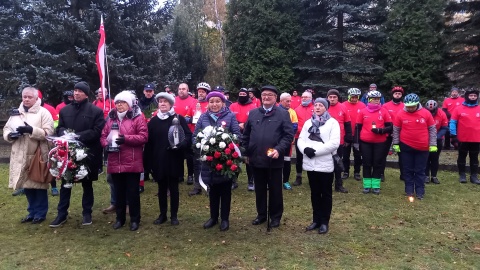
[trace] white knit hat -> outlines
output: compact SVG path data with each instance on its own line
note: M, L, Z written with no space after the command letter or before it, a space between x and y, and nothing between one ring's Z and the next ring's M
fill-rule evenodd
M175 101L175 100L174 96L166 92L161 92L155 96L155 99L158 101L159 98L163 98L167 100L170 104L172 106L174 105Z
M121 92L115 96L114 102L121 101L122 101L126 102L129 106L131 109L133 102L133 100L136 98L128 91L123 91Z

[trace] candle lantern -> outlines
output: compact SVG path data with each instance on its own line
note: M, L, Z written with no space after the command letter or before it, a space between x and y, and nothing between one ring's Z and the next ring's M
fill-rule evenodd
M9 112L10 117L10 121L9 126L12 132L10 133L10 137L13 138L17 138L23 135L18 132L17 133L17 128L25 125L23 120L22 119L21 114L17 108L12 108Z
M110 133L109 136L111 139L109 144L107 147L107 151L110 152L118 152L120 151L120 147L119 146L116 142L116 140L119 136L119 126L117 122L114 122L111 127Z
M168 134L168 138L170 146L172 149L176 149L179 143L183 142L185 138L185 134L183 129L181 126L179 121L177 117L174 117L172 121L172 125L170 126Z
M199 103L196 104L195 112L192 119L192 124L196 124L197 123L199 118L200 118L202 112L201 111L201 104Z

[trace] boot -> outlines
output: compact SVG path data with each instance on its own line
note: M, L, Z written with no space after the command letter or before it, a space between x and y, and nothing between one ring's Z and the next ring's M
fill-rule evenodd
M474 184L480 184L480 181L477 176L478 170L478 164L470 164L470 182Z
M202 192L201 188L200 183L195 181L193 189L188 193L189 196L200 195Z
M460 176L459 181L461 183L467 183L466 175L465 170L466 172L466 164L464 163L459 163L457 162L458 171Z
M233 190L237 188L238 188L238 186L237 177L234 177L232 183L231 189Z
M361 175L360 177L360 173L354 173L354 179L358 181L362 180Z
M302 178L301 173L299 176L297 173L296 179L293 184L293 186L298 186L302 185Z
M459 175L460 175L459 182L462 183L467 183L466 175L465 172L460 172Z
M379 195L380 193L380 191L381 179L376 178L372 178L371 180L372 184L372 188L373 192L375 195Z
M370 193L370 190L372 186L372 179L370 178L363 178L363 193L366 194Z
M424 180L425 184L431 183L430 182L430 177L429 176L425 176L425 182Z
M348 178L349 178L349 172L343 172L341 178L344 180Z
M381 174L381 182L384 182L385 180L385 178L384 174Z

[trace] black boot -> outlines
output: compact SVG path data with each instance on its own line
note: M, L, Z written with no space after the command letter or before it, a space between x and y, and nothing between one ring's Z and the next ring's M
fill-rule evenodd
M293 184L293 186L298 186L302 185L302 177L301 175L297 175L296 178L296 179Z
M460 177L459 180L460 183L467 183L466 175L465 170L466 172L466 164L464 163L459 163L457 162L458 169Z
M474 184L480 184L480 181L477 176L478 170L478 164L470 164L470 182Z
M459 173L460 177L459 179L460 183L467 183L466 175L465 172L461 172Z

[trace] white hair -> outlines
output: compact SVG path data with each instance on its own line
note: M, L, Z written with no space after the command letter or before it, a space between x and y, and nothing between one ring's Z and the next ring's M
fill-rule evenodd
M304 94L308 94L311 99L312 97L312 93L308 91L306 91L302 93L302 97Z
M36 88L29 86L27 87L25 87L22 91L22 97L25 91L26 92L32 92L34 97L34 98L38 98L38 90Z
M289 98L292 96L288 93L282 93L280 96L280 101L281 101L287 98Z

